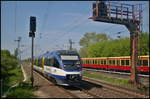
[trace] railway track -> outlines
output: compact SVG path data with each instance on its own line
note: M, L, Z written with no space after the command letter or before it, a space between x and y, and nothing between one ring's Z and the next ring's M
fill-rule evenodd
M91 69L84 68L84 70L94 71L99 72L109 73L114 74L126 75L130 75L131 73L120 72L110 71L103 70ZM149 75L138 74L139 77L149 78Z
M131 94L125 93L121 91L115 90L112 89L114 88L111 88L107 86L106 86L102 83L97 82L93 80L85 78L83 78L83 81L81 81L80 85L76 86L65 87L56 85L49 80L49 79L44 77L44 76L39 73L35 71L34 70L34 75L37 75L39 79L40 77L42 81L43 79L42 85L47 82L48 83L50 83L45 85L48 87L44 87L45 89L41 91L43 91L47 90L47 93L55 91L57 92L54 92L56 93L55 95L59 93L59 91L58 93L56 90L63 92L59 95L61 96L57 96L58 99L58 97L62 98L64 96L62 95L67 96L67 98L95 98L124 98L122 97L127 98L144 98L142 97L146 98L145 97L144 95ZM48 89L49 85L51 87L55 87L52 90ZM50 96L46 98L51 98ZM27 69L31 70L29 68ZM31 66L27 66L29 67Z
M60 86L53 83L53 86L57 86L58 87L62 90L66 92L66 93L70 95L74 98L99 98L99 97L89 92L83 88L79 86L69 86L71 87L67 86ZM46 76L39 72L35 71L33 72L35 73L41 77L43 78L41 79L45 79L48 83L49 82L49 83L53 81L50 81L51 80L46 77Z
M79 97L75 95L61 87L54 84L55 83L49 83L51 82L48 78L42 77L45 76L40 73L36 71L33 72L42 78L42 79L46 81L50 84L52 85L50 86L55 86L60 88L60 89L64 91L68 94L74 98L79 98Z
M107 77L118 79L126 79L126 80L130 79L130 74L128 73L124 73L109 71L99 70L87 69L83 69L84 71L88 71L89 73L92 72L90 73L95 73L99 75L99 74ZM149 87L149 75L139 75L138 78L141 83L148 87Z
M147 94L142 93L139 91L127 88L126 88L119 86L111 84L97 80L96 80L92 78L84 77L83 79L86 81L88 81L101 85L106 88L111 89L109 90L113 90L117 92L126 94L137 97L144 98L149 98L149 95Z

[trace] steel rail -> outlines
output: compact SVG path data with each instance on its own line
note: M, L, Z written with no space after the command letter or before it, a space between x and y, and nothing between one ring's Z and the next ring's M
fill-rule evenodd
M149 96L149 95L136 90L131 89L123 87L116 85L115 85L105 82L91 78L83 76L85 77L82 78L86 81L101 85L102 85L106 88L116 91L127 94L132 95L134 94L135 95L139 97L144 97L148 98Z

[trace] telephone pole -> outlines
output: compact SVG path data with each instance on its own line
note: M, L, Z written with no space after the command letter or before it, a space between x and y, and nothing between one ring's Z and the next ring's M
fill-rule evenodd
M72 50L72 45L75 43L71 40L73 39L69 39L69 43L70 45L69 50Z
M20 56L21 58L20 53L21 55L20 47L21 37L18 37L18 39L13 41L18 42L17 53L17 57L19 62L19 66L21 62L19 61L21 61Z

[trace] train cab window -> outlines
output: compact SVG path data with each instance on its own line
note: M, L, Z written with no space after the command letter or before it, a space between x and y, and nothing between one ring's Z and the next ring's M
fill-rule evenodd
M148 60L143 60L143 66L148 66Z
M59 63L57 59L55 57L54 59L54 65L53 66L57 68L59 68Z

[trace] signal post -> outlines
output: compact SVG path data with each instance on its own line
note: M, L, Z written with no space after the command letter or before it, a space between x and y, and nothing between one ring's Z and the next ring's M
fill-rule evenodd
M32 62L31 67L31 82L33 88L34 81L33 72L33 68L34 56L33 58L34 54L34 40L36 28L36 17L30 16L30 28L29 37L32 37L32 42L31 47L32 45L31 52L31 58Z

